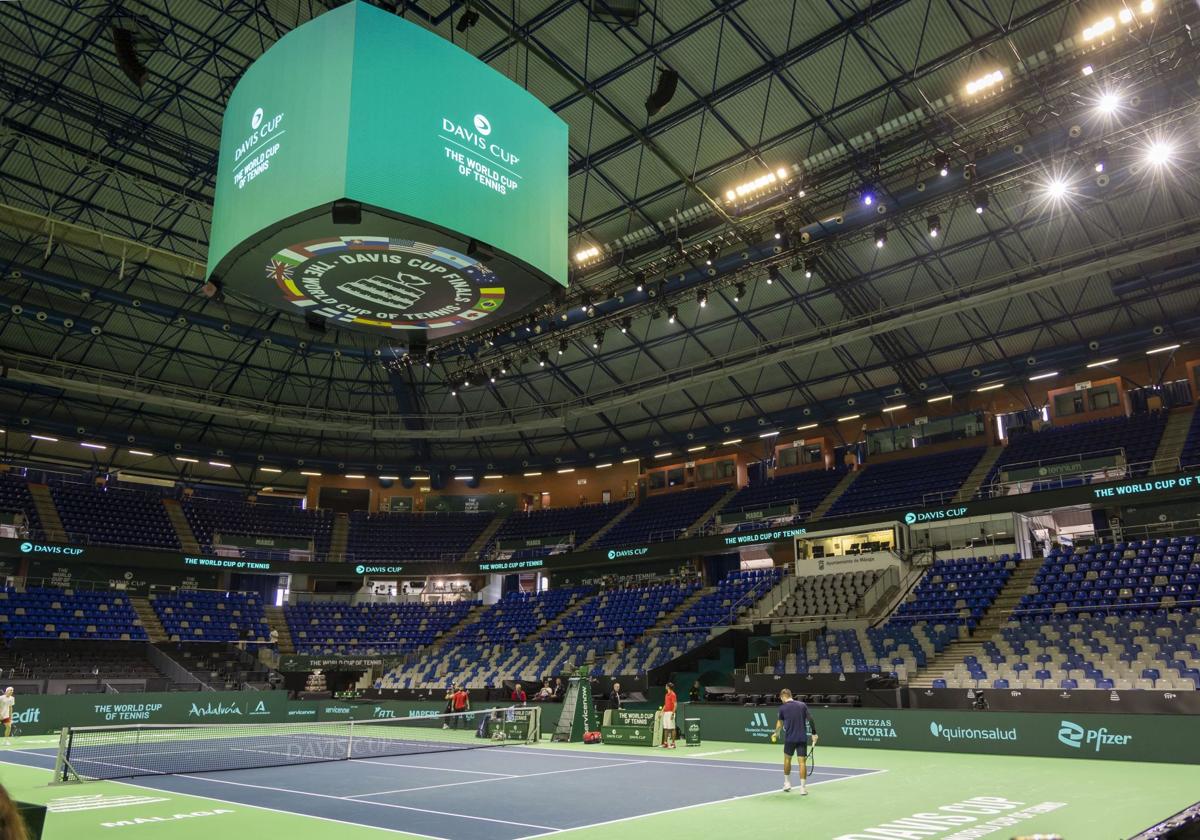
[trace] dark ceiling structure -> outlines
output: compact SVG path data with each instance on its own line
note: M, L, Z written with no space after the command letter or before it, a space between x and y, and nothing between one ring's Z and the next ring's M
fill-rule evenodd
M1094 361L1200 339L1200 145L1200 6L1193 0L644 0L633 4L590 0L374 1L443 36L528 88L570 125L572 286L533 317L411 357L361 334L325 329L231 296L212 298L201 292L221 115L239 74L279 37L337 3L312 0L190 0L186 3L28 1L0 4L0 417L6 429L105 442L102 459L126 458L129 450L229 461L249 479L261 464L409 474L435 466L469 474L580 466L793 430L1002 383L1017 390L1040 372L1084 370ZM139 86L118 60L113 31L125 32L145 73ZM645 103L665 74L678 74L675 94L651 116ZM10 433L8 450L27 454L38 442Z

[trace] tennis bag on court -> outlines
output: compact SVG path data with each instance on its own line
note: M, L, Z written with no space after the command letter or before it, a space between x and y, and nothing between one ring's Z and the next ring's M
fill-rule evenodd
M489 737L489 725L491 721L491 715L481 715L479 723L477 727L476 737L485 739Z
M601 732L597 731L583 733L583 742L587 744L592 744L601 743L602 739Z

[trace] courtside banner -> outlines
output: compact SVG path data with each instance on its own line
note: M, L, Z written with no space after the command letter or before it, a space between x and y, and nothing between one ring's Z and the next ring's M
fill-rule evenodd
M832 709L815 706L811 709L820 737L820 745L985 754L1200 764L1200 752L1193 747L1200 742L1200 718L1184 716L1069 714L911 710ZM776 706L747 707L689 704L688 718L700 718L706 739L748 742L767 741L779 714Z

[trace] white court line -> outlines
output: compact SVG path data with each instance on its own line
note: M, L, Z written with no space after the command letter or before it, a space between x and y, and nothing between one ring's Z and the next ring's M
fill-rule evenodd
M693 809L718 804L722 804L782 792L779 787L771 790L714 800L650 812L567 828L554 830L539 834L525 835L514 840L528 840L581 830L594 828ZM855 776L849 776L810 783L810 787L838 782L850 778L861 778L886 772L886 770L875 770L862 773Z
M482 771L409 764L392 762L374 759L349 759L349 763L364 763L385 766L439 771L479 775L508 777L515 774L498 773Z
M600 753L587 755L565 751L537 751L524 748L514 748L505 755L554 756L570 757L588 760L607 760L621 762L628 764L658 764L709 769L780 773L781 769L777 766L764 764L760 767L746 767L733 762L715 762L705 763L691 762L687 759L647 759L625 758ZM819 775L843 777L855 777L867 773L842 773L820 770Z
M471 780L460 782L439 784L354 795L345 798L356 800L363 798L395 793L402 793L491 782L496 782L531 778L550 775L556 775L617 767L625 767L630 765L626 762L603 765L596 765L585 767L547 771L534 773L509 775L503 778L492 778Z
M688 753L686 757L691 759L712 756L741 753L746 752L746 749L727 749L725 750L721 750L703 753Z
M341 796L256 784L245 783L186 774L174 774L178 777L218 784L222 784L261 790L266 790L367 805L411 811L470 820L541 829L552 833L561 830L553 827L485 817L389 803L383 803L356 799L351 796Z
M103 780L108 783L137 789L141 791L151 791L199 800L204 800L296 817L318 820L358 828L367 828L410 837L424 838L424 840L455 840L450 838L407 830L398 829L345 820L297 811L292 811L205 795L185 793L168 789L159 788L144 784L114 780ZM35 770L47 770L52 768L31 767L30 765L0 760L0 764L7 764L11 766ZM34 754L44 758L49 758L42 754Z

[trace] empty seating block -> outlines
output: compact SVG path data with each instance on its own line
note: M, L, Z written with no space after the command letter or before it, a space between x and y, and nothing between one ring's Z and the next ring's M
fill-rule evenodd
M353 512L350 517L347 553L357 562L380 562L411 561L451 562L460 560L494 517L492 513L437 512L425 513L379 513Z
M1145 475L1157 450L1168 416L1166 412L1153 412L1123 417L1111 418L1048 428L1014 437L1006 446L980 490L980 494L987 494L988 488L1007 467L1016 464L1098 453L1124 449L1133 475ZM1079 477L1067 483L1083 483L1087 477ZM1035 483L1034 490L1040 489Z
M504 541L551 537L572 538L571 545L576 546L582 545L598 530L620 514L628 504L623 502L616 502L609 504L598 504L559 508L552 508L513 513L501 524L492 541L492 546Z
M879 572L873 570L847 573L801 577L790 597L779 605L770 616L776 619L802 619L808 617L849 617L878 576Z
M845 475L844 469L807 471L785 475L743 487L725 506L721 512L728 513L744 510L751 510L791 504L796 505L796 514L803 517L811 513L825 498Z
M1037 589L1024 595L1019 606L1019 614L1030 618L1041 619L1087 611L1127 615L1153 612L1161 607L1195 603L1197 589L1200 585L1200 559L1196 535L1152 540L1109 543L1077 548L1072 552L1056 547L1050 553L1033 581Z
M297 653L311 654L402 653L432 644L439 636L463 620L478 601L462 601L450 603L349 604L325 602L296 604L285 608L285 615Z
M569 587L538 593L510 593L481 613L477 619L446 640L437 654L400 669L396 669L385 676L384 685L389 688L440 688L452 681L476 688L499 686L505 680L527 673L535 675L524 679L539 678L557 668L564 653L564 646L540 641L521 641L540 629L548 627L558 616L592 592L588 587Z
M81 591L47 588L30 588L24 591L10 589L0 591L0 635L7 639L93 639L146 641L147 635L126 595L104 591Z
M193 497L182 501L182 508L195 536L205 551L213 551L213 534L297 538L311 541L315 551L322 556L328 553L334 518L332 511L303 509L297 500L257 500L252 503L240 498L211 498Z
M915 589L897 609L892 618L893 622L937 621L962 623L968 627L974 627L978 620L988 610L1020 559L1020 554L1010 555L1006 553L995 559L984 557L972 557L937 561L928 569Z
M20 513L24 515L30 537L40 540L44 538L36 508L29 491L27 482L23 477L4 474L0 474L0 512L11 514Z
M656 541L666 541L676 539L731 490L726 486L681 491L648 497L596 543L596 549Z
M64 527L72 539L82 539L93 544L123 545L178 550L181 544L163 506L161 495L116 487L95 487L72 484L52 484L50 490Z
M196 591L152 596L150 601L167 634L173 641L216 642L230 642L243 640L245 633L248 641L264 642L269 640L270 628L265 618L261 596L252 593Z
M830 508L827 516L836 516L877 509L937 506L949 500L959 489L975 467L986 450L981 446L875 464L869 463Z

